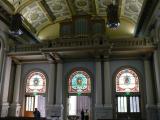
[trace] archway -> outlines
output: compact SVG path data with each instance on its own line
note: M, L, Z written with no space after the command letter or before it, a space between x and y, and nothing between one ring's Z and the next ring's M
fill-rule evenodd
M114 114L115 118L120 119L134 119L141 118L142 108L142 98L140 86L140 76L136 70L130 67L125 67L127 68L122 68L117 71L114 77L114 86L113 84L114 92Z
M67 117L70 118L75 118L73 119L79 118L80 120L82 108L84 111L84 113L89 115L90 120L92 119L93 111L93 107L92 95L93 97L92 90L92 84L91 84L93 80L90 73L86 70L82 68L79 68L72 70L68 77L67 82L68 80L68 91L67 110Z
M41 117L45 117L45 95L44 97L46 90L46 78L45 74L39 71L33 71L29 73L27 77L26 83L25 94L25 103L24 112L24 116L29 117L33 117L33 112L36 107L40 112L41 114Z

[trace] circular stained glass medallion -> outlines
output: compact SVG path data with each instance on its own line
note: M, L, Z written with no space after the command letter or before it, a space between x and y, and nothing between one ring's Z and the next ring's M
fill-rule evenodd
M85 71L76 71L72 73L69 78L69 93L79 93L77 94L85 93L89 93L91 92L90 77Z

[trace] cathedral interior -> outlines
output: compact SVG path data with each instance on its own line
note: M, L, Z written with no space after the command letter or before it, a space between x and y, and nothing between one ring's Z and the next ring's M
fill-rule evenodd
M40 111L41 119L52 120L160 120L160 0L0 0L0 119L9 120L31 120L35 117L33 113L36 107Z

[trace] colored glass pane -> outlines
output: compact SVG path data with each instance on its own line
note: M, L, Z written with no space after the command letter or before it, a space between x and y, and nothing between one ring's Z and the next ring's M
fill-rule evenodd
M69 90L68 88L69 92L70 93L79 93L77 94L86 93L90 93L91 91L90 76L84 71L76 71L72 73L69 78Z
M126 69L122 70L117 74L116 79L116 92L139 92L139 79L137 75L133 70L129 69Z
M26 92L27 93L35 93L33 94L38 93L45 93L46 89L46 78L44 74L40 72L31 72L28 77L27 79Z

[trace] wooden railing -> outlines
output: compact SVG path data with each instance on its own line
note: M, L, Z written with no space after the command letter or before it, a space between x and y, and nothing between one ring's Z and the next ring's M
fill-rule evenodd
M72 40L54 41L49 41L37 44L19 45L10 46L9 52L25 52L36 51L40 51L40 50L49 48L50 49L67 49L76 48L81 49L88 48L105 47L109 47L113 49L128 48L146 48L155 47L155 46L152 41L144 39L130 39L112 40L107 40L101 39L103 40L97 39L79 39L77 40Z

